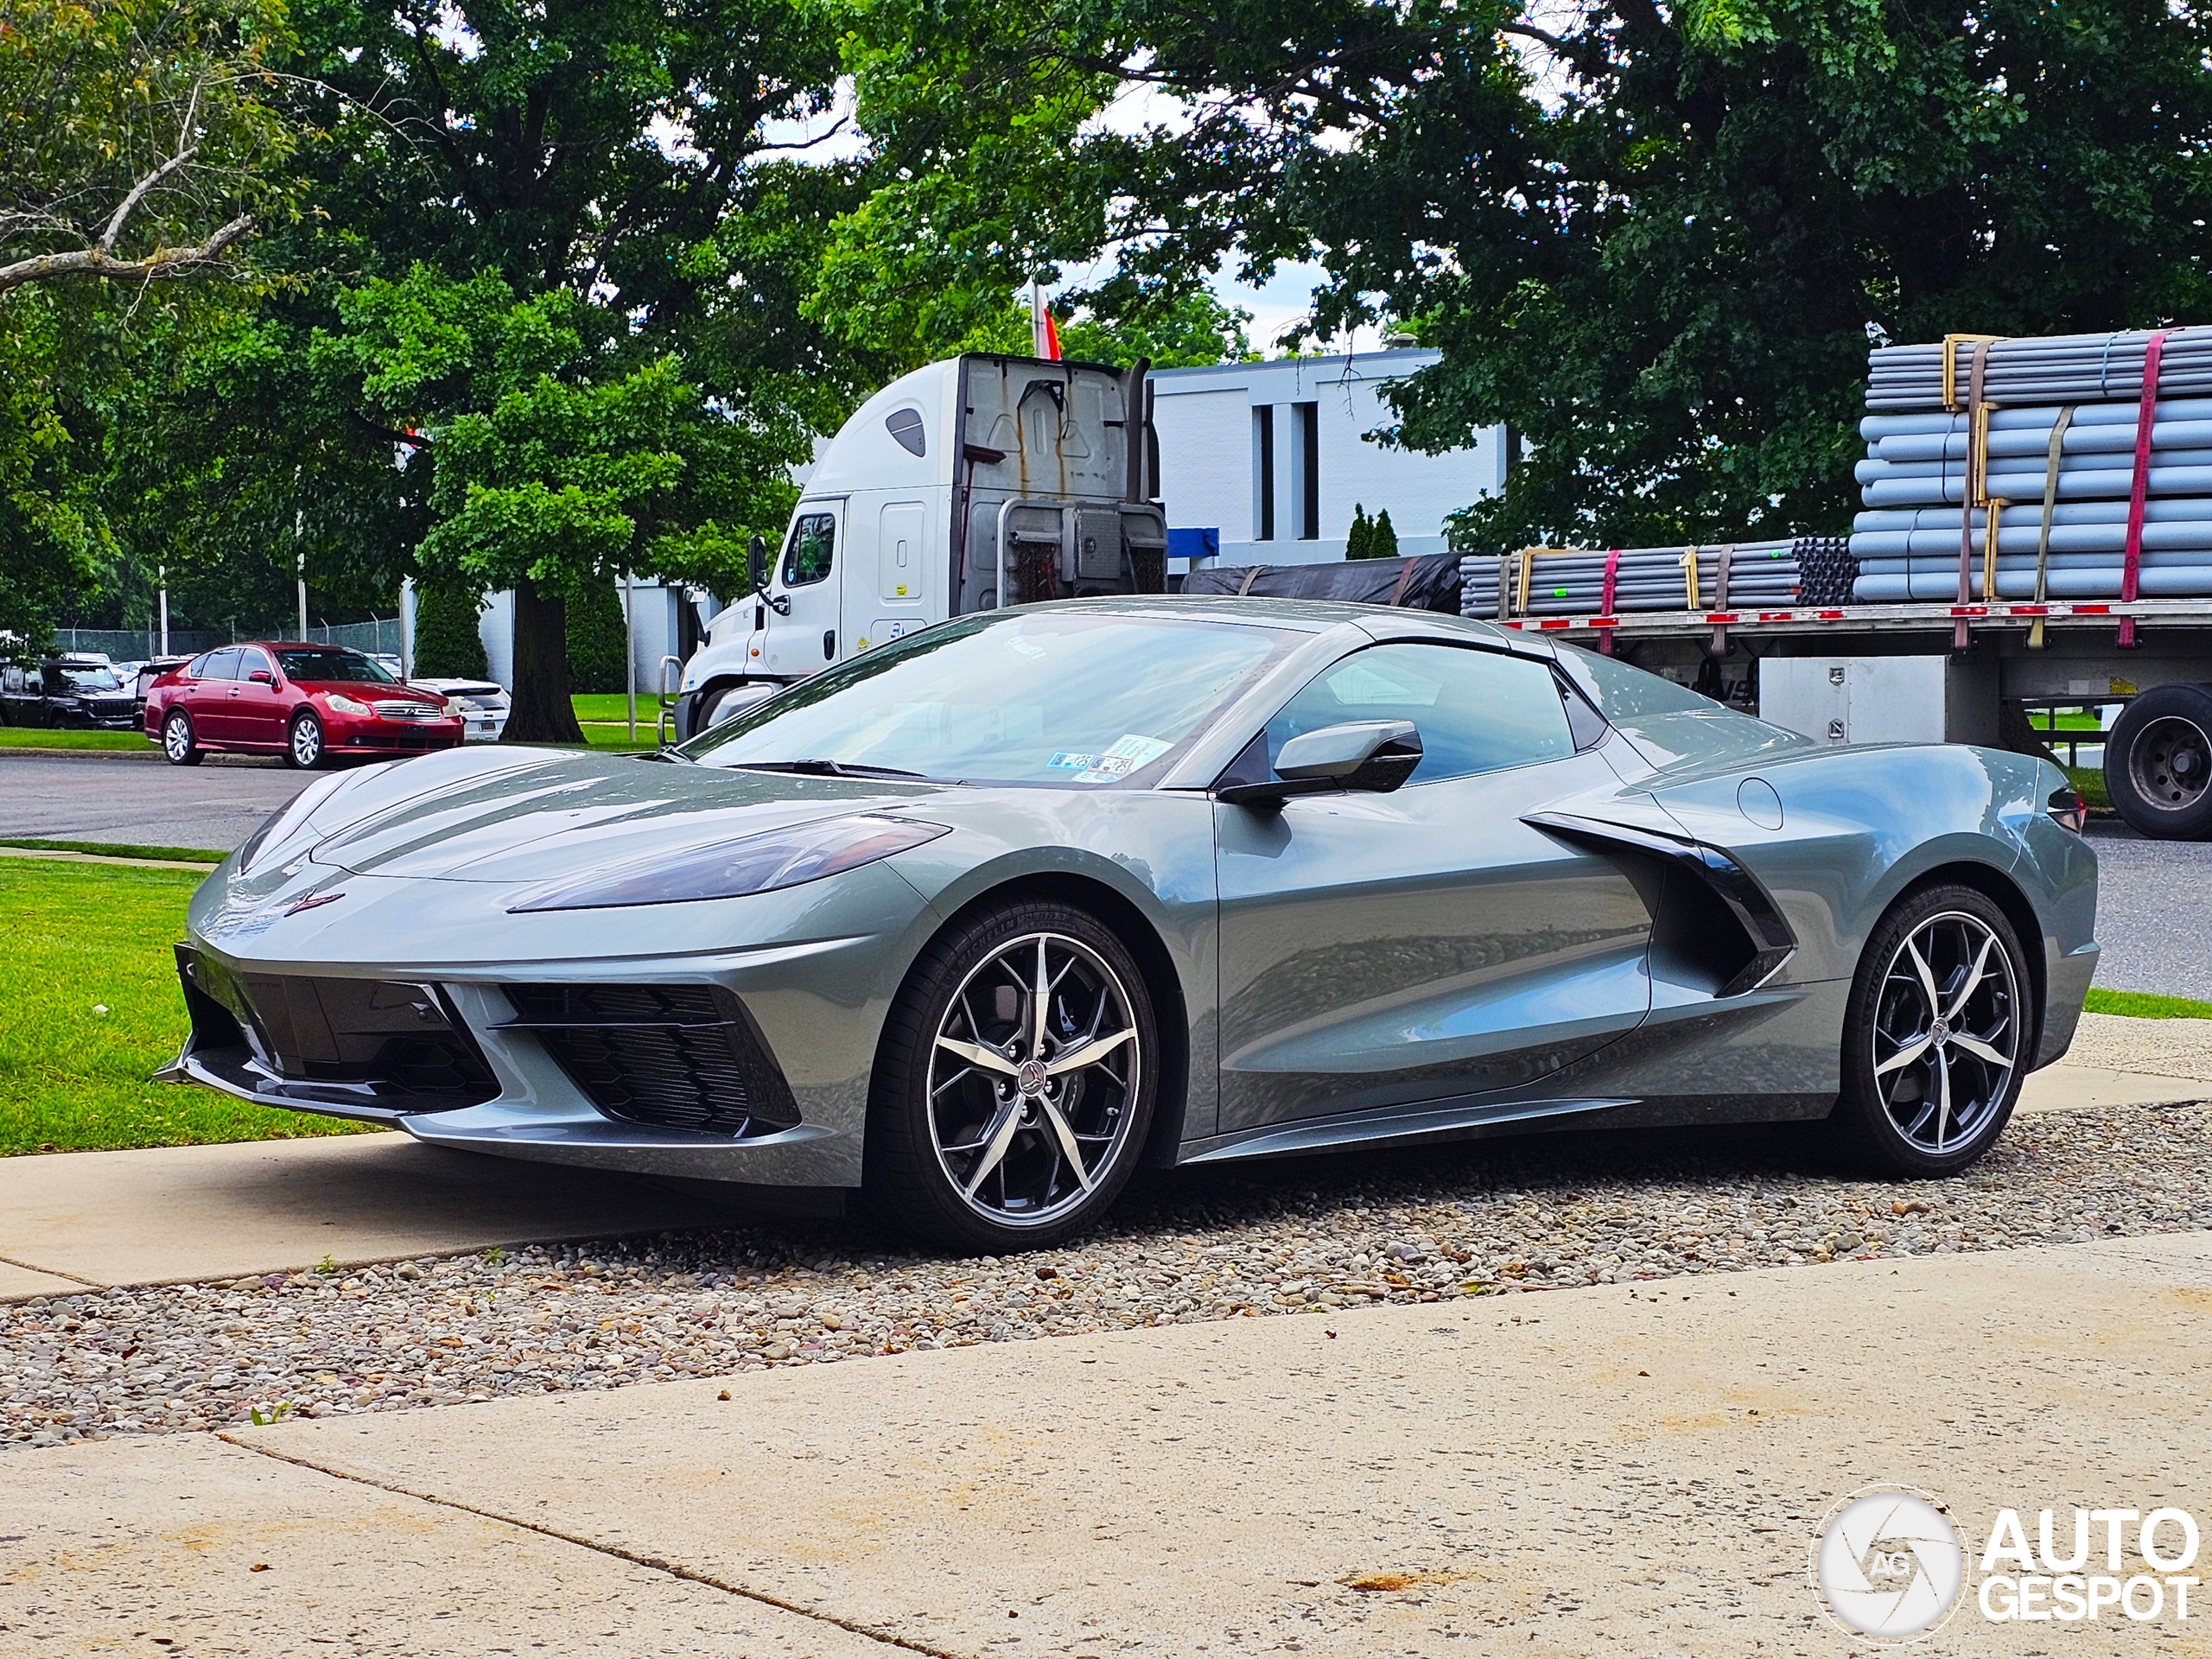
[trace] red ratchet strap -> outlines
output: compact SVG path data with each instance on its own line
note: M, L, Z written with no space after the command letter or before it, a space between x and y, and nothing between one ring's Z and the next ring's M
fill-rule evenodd
M2126 528L2120 599L2133 602L2138 595L2142 533L2145 517L2147 486L2163 345L2169 330L2152 332L2146 342L2136 440L2130 505ZM2118 644L2121 649L2133 649L2137 645L2135 619L2127 616L2120 620Z
M1971 602L1972 516L1981 495L1980 427L1986 361L1993 338L1983 338L1974 342L1969 372L1967 400L1965 411L1967 440L1962 485L1961 530L1957 579L1957 605L1963 607ZM1968 623L1962 618L1955 624L1954 650L1967 651L1970 639ZM1946 340L1947 363L1951 342Z
M1608 552L1603 579L1600 613L1609 618L1613 615L1618 563L1621 556L1621 549L1614 548ZM1611 655L1612 652L1612 632L1609 629L1601 633L1597 646L1601 654Z

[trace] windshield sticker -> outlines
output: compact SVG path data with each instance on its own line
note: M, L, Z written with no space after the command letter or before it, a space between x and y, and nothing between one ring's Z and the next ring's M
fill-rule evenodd
M1091 753L1057 752L1049 757L1046 764L1049 769L1084 771L1096 768L1099 764L1101 757Z
M1125 760L1132 763L1126 770L1134 770L1149 763L1173 747L1172 742L1145 735L1131 734L1121 737L1105 751L1105 759Z

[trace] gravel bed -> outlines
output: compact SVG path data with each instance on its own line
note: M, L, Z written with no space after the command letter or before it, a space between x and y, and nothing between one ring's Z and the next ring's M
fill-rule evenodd
M1551 1137L1144 1177L1106 1230L1059 1249L1022 1257L950 1259L899 1252L853 1224L770 1224L181 1287L92 1292L0 1306L0 1446L37 1446L112 1434L198 1430L292 1414L318 1417L865 1357L883 1353L1110 1329L1512 1293L1877 1256L1916 1255L2212 1228L2212 1106L2047 1112L2020 1118L1978 1168L1956 1181L1888 1183L1826 1173L1791 1136L1769 1129Z

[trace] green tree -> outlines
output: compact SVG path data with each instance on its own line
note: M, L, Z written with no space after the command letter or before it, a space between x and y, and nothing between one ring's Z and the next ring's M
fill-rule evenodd
M486 678L489 671L479 625L483 608L480 598L465 589L432 585L416 588L411 669L416 675L432 678Z
M1345 556L1347 561L1365 559L1373 556L1374 524L1366 513L1363 504L1356 503L1354 515L1348 532Z
M567 645L570 690L575 693L613 693L627 689L627 630L620 589L611 582L597 582L569 596L566 614Z
M1372 524L1366 557L1381 559L1394 559L1400 556L1398 540L1387 508L1379 511Z

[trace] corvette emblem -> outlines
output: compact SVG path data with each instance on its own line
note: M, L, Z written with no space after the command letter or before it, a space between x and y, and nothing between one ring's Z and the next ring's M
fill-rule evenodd
M302 899L289 906L283 913L287 918L337 900L344 896L343 891L340 891L314 895Z

